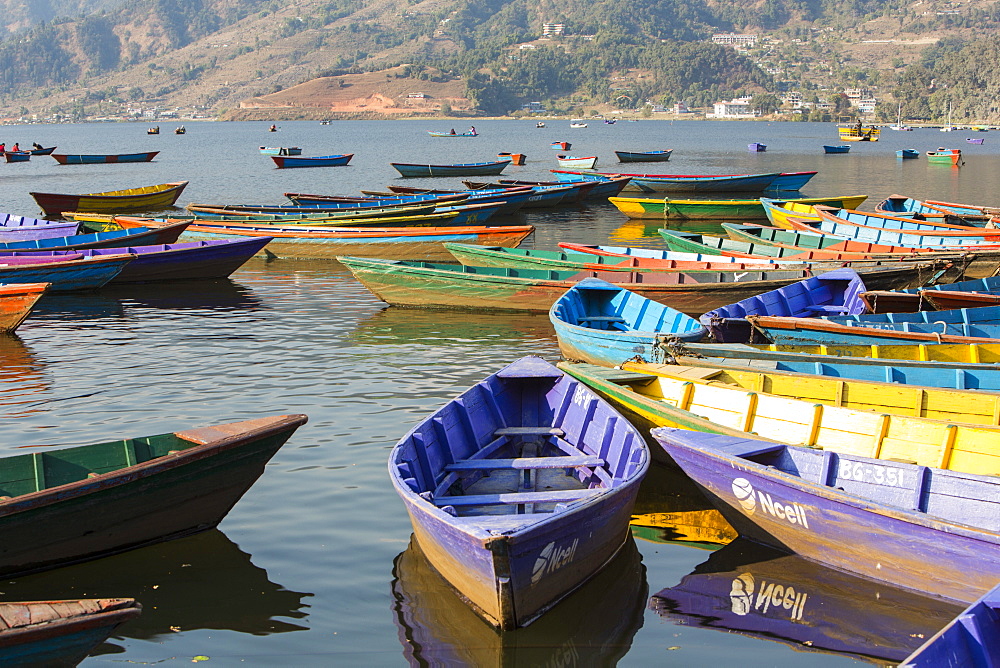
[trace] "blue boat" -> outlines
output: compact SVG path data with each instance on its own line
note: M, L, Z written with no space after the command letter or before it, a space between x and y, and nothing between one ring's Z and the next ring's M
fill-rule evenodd
M860 276L853 269L837 269L710 311L700 316L699 321L706 326L717 343L738 343L759 342L755 336L758 330L747 320L747 316L815 317L826 314L861 314L866 312L866 305L859 295L867 290Z
M177 243L63 251L0 251L0 264L11 261L50 260L81 258L99 258L114 255L131 254L135 257L111 280L111 284L164 281L173 280L201 280L226 278L264 248L272 238L266 237L256 237L242 240L207 240Z
M919 151L915 149L900 149L895 152L898 159L915 159L919 158Z
M58 258L6 258L0 265L0 283L6 284L17 283L51 283L47 293L94 290L104 286L117 276L136 257L123 249L119 252L105 257L95 258L85 258L75 254L66 259Z
M875 212L892 216L910 216L920 219L931 219L959 225L978 226L984 225L1000 213L1000 208L935 201L926 201L899 195L892 195L874 206Z
M985 594L947 624L900 664L900 668L994 668L1000 664L1000 584Z
M829 154L844 154L849 153L851 146L849 145L837 145L833 146L829 145L823 145L824 153Z
M849 222L839 218L835 211L827 211L822 207L816 207L820 220L808 225L792 223L796 230L815 232L857 241L910 248L952 249L965 246L985 246L994 245L998 242L987 240L983 235L975 236L925 235L908 233L904 231L860 224L860 219Z
M20 162L26 162L30 160L31 154L29 151L7 151L3 153L5 159L7 163Z
M504 161L441 165L398 163L390 163L392 167L398 171L402 177L429 177L498 175L511 163L509 159Z
M951 324L947 323L931 324L903 322L899 323L868 323L857 321L836 322L826 318L805 318L750 315L747 319L764 341L779 345L868 345L939 344L1000 344L1000 326L993 324ZM928 312L935 315L943 312Z
M766 145L758 142L755 142L748 144L748 150L751 152L765 152L767 147Z
M191 221L182 221L151 228L141 227L115 231L80 234L71 236L4 243L0 243L0 251L35 250L77 250L91 248L110 248L131 245L170 243L176 242L179 237L191 223Z
M125 154L59 154L51 153L50 155L61 164L97 164L120 163L151 162L159 151L153 151L151 152Z
M271 158L279 169L284 168L324 167L333 166L343 166L347 165L353 156L353 154L340 154L336 155L301 157L293 157L277 155L270 155Z
M666 621L683 626L712 629L786 644L797 652L827 652L880 663L895 663L903 659L958 612L962 604L930 597L912 590L880 585L848 573L827 567L801 557L739 538L711 554L677 584L653 595L648 606Z
M479 382L420 422L396 444L389 456L389 475L409 514L417 542L432 565L488 623L505 630L526 626L599 572L630 539L629 521L640 483L649 467L649 452L642 434L591 390L538 357L525 357Z
M995 476L985 476L788 445L760 439L704 433L672 428L654 428L651 433L677 465L696 483L742 536L786 552L791 552L824 565L905 589L962 603L972 602L1000 581L1000 480Z
M694 342L703 338L707 331L698 321L679 311L602 280L587 277L565 293L554 303L549 312L549 318L556 332L560 351L565 359L583 361L606 366L616 366L638 355L649 361L657 360L657 341L662 338L675 337L681 341Z

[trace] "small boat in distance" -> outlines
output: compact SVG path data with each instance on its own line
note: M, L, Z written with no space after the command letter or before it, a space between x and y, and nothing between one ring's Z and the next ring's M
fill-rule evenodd
M159 126L155 126L147 129L147 134L150 135L158 135L160 130L159 131Z
M543 122L539 121L540 122L537 122L535 127L538 128L545 128L546 126L547 125Z
M929 151L926 153L928 162L935 164L946 164L956 166L962 164L961 157L961 149L948 149L940 147L935 151Z
M866 130L860 122L854 126L840 127L838 129L839 137L841 141L868 141L873 142L878 141L881 129L873 125Z
M501 160L503 161L475 163L440 165L400 163L389 163L404 177L464 176L498 175L510 164L512 160Z
M571 146L571 142L561 141L555 141L550 143L550 148L554 150L570 150Z
M747 145L750 152L766 152L766 145L758 142L754 142Z
M259 146L259 152L264 155L275 156L300 156L303 150L299 147L273 147Z
M70 164L99 164L122 163L150 162L160 151L151 151L153 152L122 154L50 154L56 161L63 165Z
M984 143L984 139L982 138L966 138L966 142L970 144L978 145L982 145Z
M823 145L824 153L829 154L844 154L849 153L851 146L846 144L844 145Z
M49 155L55 150L56 146L48 147L42 147L37 144L34 144L34 148L28 151L33 155Z
M428 134L433 137L474 137L479 136L475 128L471 127L467 132L458 133L453 129L448 132L441 132L429 131Z
M335 155L304 157L296 157L272 155L270 156L276 165L278 169L287 168L321 167L336 166L343 166L347 165L353 156L353 154L342 154L340 155Z
M570 124L570 128L587 128L588 124L579 119L577 120L573 120Z
M27 151L6 151L4 155L6 162L10 163L17 162L28 162L31 156L31 153Z
M624 163L637 162L663 162L668 161L672 153L672 149L667 150L660 150L644 152L620 151L614 151L620 162Z
M578 157L561 154L557 156L557 161L560 167L579 169L591 169L595 168L598 160L598 156Z
M896 151L897 158L904 159L915 159L919 157L919 151L915 149L901 149Z
M176 128L175 127L174 133L178 135L182 135L186 133L186 129L184 126L180 126Z
M526 154L516 153L502 152L497 154L498 159L503 160L510 160L513 165L524 165L526 158Z

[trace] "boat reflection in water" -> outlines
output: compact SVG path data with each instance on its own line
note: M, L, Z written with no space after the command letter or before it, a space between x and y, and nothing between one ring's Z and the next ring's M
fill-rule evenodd
M696 548L714 550L735 540L738 534L722 515L707 499L688 477L679 470L654 463L650 467L639 493L630 523L633 538L659 543L683 543Z
M45 367L24 341L14 334L0 335L0 409L6 419L20 418L42 411L40 404L43 400L42 395L50 389L51 385L45 371Z
M648 588L640 555L633 540L628 540L613 560L592 579L527 627L505 632L496 630L468 606L427 561L415 539L411 539L410 546L395 559L392 582L393 608L404 655L411 666L613 666L627 653L642 622Z
M80 564L4 582L4 597L11 600L70 598L133 597L143 604L143 615L117 630L116 636L148 640L199 629L229 630L259 636L307 629L293 621L307 616L303 599L313 594L288 590L270 580L267 571L253 564L250 557L223 533L216 529L199 534ZM104 644L99 652L115 652L116 648Z
M960 612L963 605L931 598L828 568L807 560L740 539L715 552L677 585L660 591L651 598L650 607L663 617L681 625L716 629L783 642L798 650L834 652L874 662L901 661Z
M160 310L198 310L227 312L237 310L253 311L262 308L262 301L251 289L229 279L211 280L171 281L156 283L109 285L101 289L100 294L105 297L121 300L126 306L137 306Z
M389 306L361 320L351 336L352 343L374 345L426 345L433 346L466 345L471 342L486 346L511 346L540 341L555 345L555 337L546 314L529 314L503 313L500 318L495 314L468 311L437 309L414 309Z

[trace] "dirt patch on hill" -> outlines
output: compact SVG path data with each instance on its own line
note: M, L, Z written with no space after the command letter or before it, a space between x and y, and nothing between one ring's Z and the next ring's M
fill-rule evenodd
M238 120L352 118L392 118L440 115L443 105L456 113L471 113L473 108L470 100L464 96L465 88L464 80L448 80L437 71L424 71L427 80L406 75L409 71L405 65L384 71L318 78L278 92L245 100L225 116L227 120Z

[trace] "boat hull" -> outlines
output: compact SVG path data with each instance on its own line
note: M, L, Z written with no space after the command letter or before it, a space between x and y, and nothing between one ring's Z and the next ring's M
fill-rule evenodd
M37 302L50 286L46 283L20 283L11 285L0 285L0 332L13 332L27 317Z
M188 182L184 181L140 188L78 195L34 192L29 193L47 216L59 217L65 212L77 211L103 213L125 213L161 210L171 208L182 193Z
M123 250L109 257L89 260L75 259L67 261L48 262L26 265L12 264L0 267L0 283L50 283L49 292L66 292L92 290L102 287L116 277L134 257Z
M150 162L160 151L128 154L93 154L89 155L71 154L59 154L51 153L49 154L61 164L87 164L120 163Z
M199 445L141 463L0 502L0 531L10 538L0 548L0 572L7 578L102 557L214 528L263 472L266 463L306 418L301 415L291 415L181 432L176 435L190 434Z
M672 150L664 150L662 151L640 152L615 151L618 161L624 163L651 162L664 162L669 160Z
M510 159L498 162L444 165L389 163L404 177L473 176L492 175L498 175L511 163Z
M270 155L271 158L279 169L284 168L302 168L313 167L344 166L348 164L353 157L353 153L344 155L323 156L309 157L291 157L279 155Z

